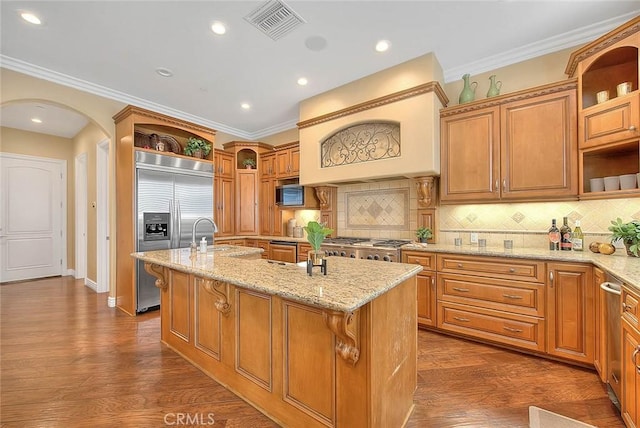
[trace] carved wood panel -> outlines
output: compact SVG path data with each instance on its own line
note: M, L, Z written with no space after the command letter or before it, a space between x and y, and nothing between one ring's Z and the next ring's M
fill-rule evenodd
M195 346L219 361L221 360L221 321L222 313L216 307L217 297L204 288L204 282L201 278L196 278L195 283L195 316L196 320L195 327Z
M272 338L271 297L269 296L242 289L236 289L236 332L237 336L235 366L236 371L255 383L270 391L272 387Z
M190 277L187 273L171 270L170 291L170 317L169 322L170 328L170 332L189 343L191 335L190 326L191 310L190 301L191 297L190 288Z

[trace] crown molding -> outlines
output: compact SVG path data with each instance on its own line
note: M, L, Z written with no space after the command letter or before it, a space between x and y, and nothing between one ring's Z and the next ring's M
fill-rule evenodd
M85 92L124 103L125 104L132 105L194 123L218 131L227 133L238 137L250 139L253 138L253 134L212 121L178 110L99 85L61 73L57 72L20 60L0 54L0 66L4 68Z
M545 39L480 60L444 70L444 78L446 83L460 79L466 73L473 75L483 73L513 64L568 48L588 43L637 16L639 11L623 15L564 33L560 35Z

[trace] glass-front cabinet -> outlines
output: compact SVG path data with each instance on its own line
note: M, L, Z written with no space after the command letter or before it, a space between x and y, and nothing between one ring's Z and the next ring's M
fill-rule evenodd
M566 71L568 76L578 76L578 137L580 172L580 199L592 199L640 196L640 131L639 49L640 45L640 16L632 20L608 33L591 43L572 53Z

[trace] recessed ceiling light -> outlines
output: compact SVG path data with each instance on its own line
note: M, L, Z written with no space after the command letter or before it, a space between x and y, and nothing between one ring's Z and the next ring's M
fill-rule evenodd
M303 86L307 85L308 83L308 82L307 78L304 77L300 77L297 81L298 85Z
M241 106L242 109L249 110L251 107L252 106L248 103L242 103Z
M27 12L23 12L22 14L21 12L21 17L26 21L33 24L37 25L41 25L41 20L35 15L31 13Z
M173 72L170 70L166 68L160 67L155 70L157 74L163 77L171 77L173 76Z
M385 40L381 40L379 41L378 41L375 47L376 51L379 52L383 52L387 51L390 47L391 43L389 41Z
M35 118L35 117L30 120L34 123L40 124L41 122L42 124L42 120L38 118Z
M216 21L211 25L211 29L215 34L220 35L222 35L226 33L226 26L222 23L218 21Z

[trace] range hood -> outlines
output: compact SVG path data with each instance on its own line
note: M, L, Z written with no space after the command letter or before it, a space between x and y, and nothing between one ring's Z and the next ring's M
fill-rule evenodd
M433 54L428 54L308 99L303 101L300 106L299 138L300 142L300 185L317 185L375 181L384 179L440 175L439 110L448 104L448 100L441 86L442 70ZM396 147L386 153L386 146L375 149L375 143L383 145L376 136L365 149L361 140L374 133L366 128L376 129L381 124L398 127L392 138L398 140ZM358 151L377 150L383 154L379 156L354 156ZM344 141L334 141L347 134Z

